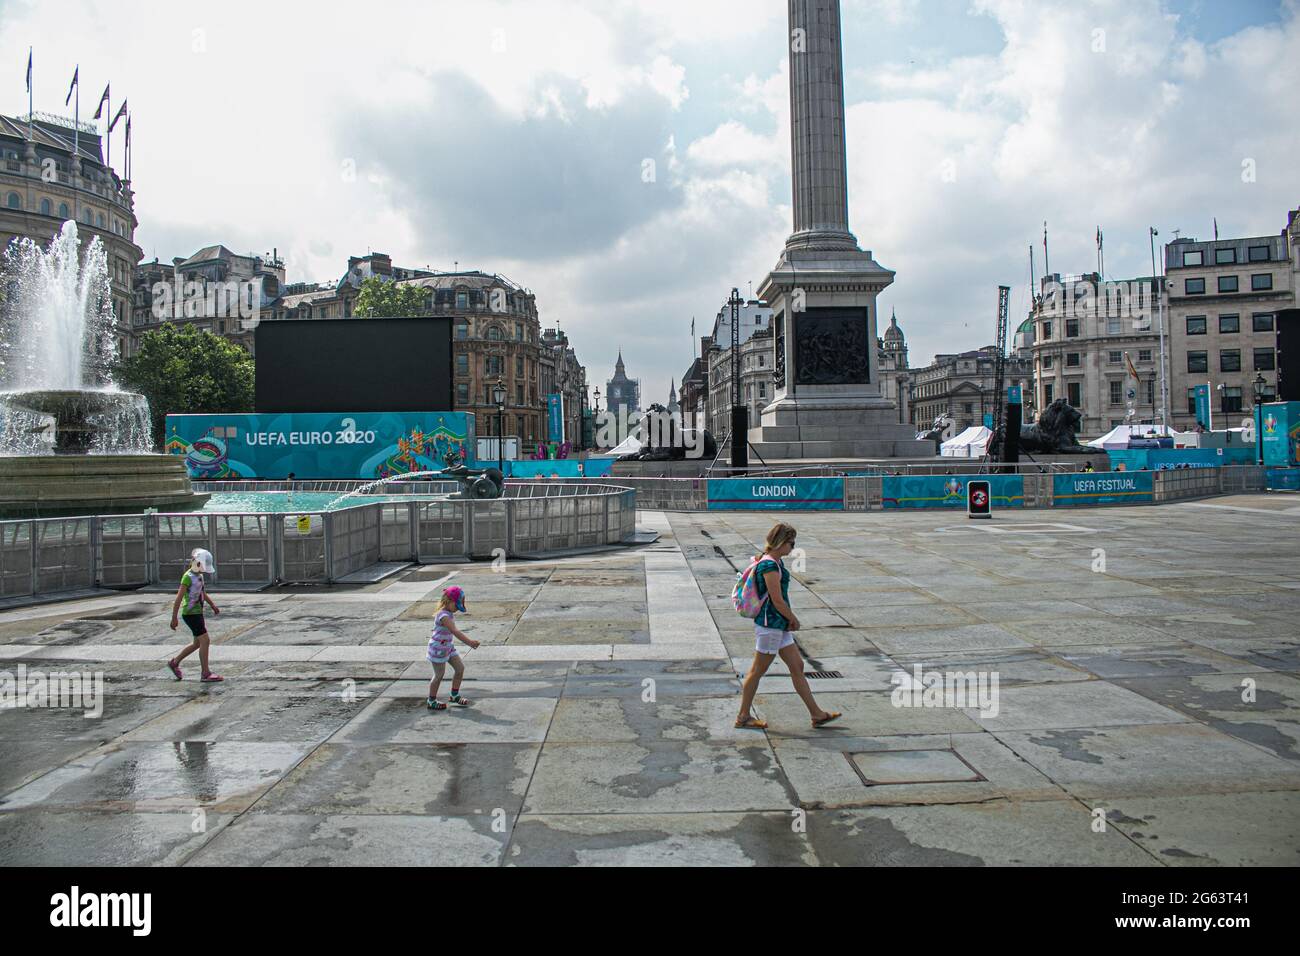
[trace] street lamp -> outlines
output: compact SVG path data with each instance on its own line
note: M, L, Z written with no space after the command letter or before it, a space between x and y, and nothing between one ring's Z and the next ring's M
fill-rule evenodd
M499 470L504 471L504 413L506 394L506 390L503 380L499 377L492 389L493 399L497 407L497 427Z
M1257 463L1263 466L1262 425L1262 401L1268 381L1258 373L1252 384L1255 409L1255 435L1257 450Z

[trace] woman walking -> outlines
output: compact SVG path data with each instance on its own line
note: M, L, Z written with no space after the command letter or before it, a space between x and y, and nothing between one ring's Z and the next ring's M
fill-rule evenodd
M735 723L735 728L766 729L767 723L751 715L751 707L761 679L776 656L780 656L787 666L794 689L808 709L814 728L821 727L842 716L839 712L825 711L818 706L804 673L802 658L792 632L799 630L800 622L789 606L788 589L790 575L782 560L794 549L797 532L793 526L779 521L767 534L762 555L758 557L754 574L759 597L765 599L755 622L756 645L754 658L743 683L739 715Z

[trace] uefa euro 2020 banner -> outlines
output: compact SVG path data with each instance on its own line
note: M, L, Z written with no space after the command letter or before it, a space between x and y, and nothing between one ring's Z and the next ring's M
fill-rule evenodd
M451 450L472 463L474 424L472 412L407 412L399 413L190 414L166 416L166 453L183 456L192 479L217 480L246 478L283 479L291 474L300 479L375 479L444 468L443 456Z

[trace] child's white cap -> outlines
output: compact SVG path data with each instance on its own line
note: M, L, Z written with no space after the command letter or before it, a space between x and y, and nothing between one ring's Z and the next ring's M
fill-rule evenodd
M213 556L208 550L197 548L191 552L191 559L193 564L197 566L198 570L204 573L215 574L215 566Z

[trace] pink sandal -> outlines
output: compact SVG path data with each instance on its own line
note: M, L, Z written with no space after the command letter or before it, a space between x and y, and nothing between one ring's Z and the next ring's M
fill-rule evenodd
M221 676L210 672L201 677L201 682L209 683L214 682L221 682L225 679Z
M174 676L175 680L179 681L183 680L183 675L175 659L167 661L167 665Z

